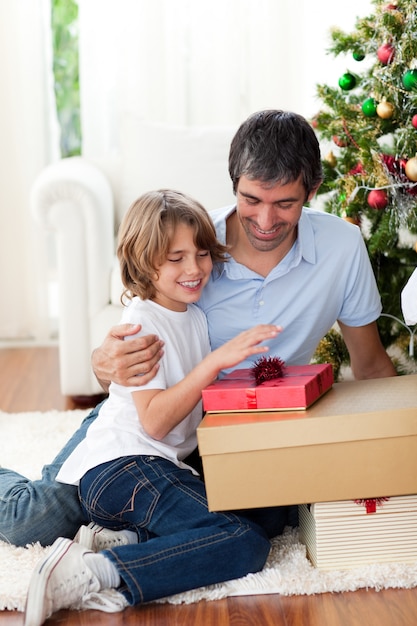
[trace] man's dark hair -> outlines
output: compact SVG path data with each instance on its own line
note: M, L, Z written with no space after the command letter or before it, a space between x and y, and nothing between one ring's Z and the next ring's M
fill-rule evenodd
M307 198L311 191L318 187L323 177L319 144L313 129L304 117L295 113L278 110L264 110L253 114L240 126L232 141L229 156L229 173L233 183L233 189L235 193L239 179L243 174L250 180L258 180L271 185L278 183L285 184L296 181L301 175Z

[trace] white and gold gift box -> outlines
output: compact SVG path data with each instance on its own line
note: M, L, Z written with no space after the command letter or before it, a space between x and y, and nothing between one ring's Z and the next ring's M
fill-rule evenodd
M306 545L307 555L314 566L324 570L349 569L369 564L395 562L409 563L417 562L417 494L384 498L327 502L299 505L300 540Z

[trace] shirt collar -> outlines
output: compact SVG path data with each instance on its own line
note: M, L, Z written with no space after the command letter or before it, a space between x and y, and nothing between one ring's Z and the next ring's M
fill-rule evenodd
M316 263L315 237L312 223L310 219L310 209L303 207L301 215L298 225L298 233L297 240L301 255L304 260L312 264Z
M298 264L302 258L307 262L315 265L316 259L315 240L313 226L309 215L310 209L303 207L298 224L297 239L294 246L291 260L287 259L292 266ZM227 219L236 209L236 205L231 205L217 210L213 216L216 228L217 236L221 243L226 244L226 223ZM224 270L224 263L220 262L216 266L213 273L213 280L220 278Z
M232 213L236 211L236 204L232 204L221 208L211 212L210 214L213 220L216 230L216 234L219 241L224 245L226 245L226 223L228 218Z

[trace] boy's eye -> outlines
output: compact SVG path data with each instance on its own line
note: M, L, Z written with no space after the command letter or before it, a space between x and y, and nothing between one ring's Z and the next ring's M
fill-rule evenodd
M202 251L198 253L198 256L201 257L206 257L210 255L209 251Z

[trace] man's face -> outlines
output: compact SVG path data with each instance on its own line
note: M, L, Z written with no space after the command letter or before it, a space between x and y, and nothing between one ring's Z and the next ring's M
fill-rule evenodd
M278 248L285 242L291 246L296 237L297 225L301 215L303 204L313 196L314 192L307 198L301 177L296 181L282 185L278 183L273 185L268 184L258 181L252 181L243 176L239 180L236 191L237 203L237 215L249 241L255 250L268 252Z

